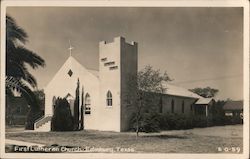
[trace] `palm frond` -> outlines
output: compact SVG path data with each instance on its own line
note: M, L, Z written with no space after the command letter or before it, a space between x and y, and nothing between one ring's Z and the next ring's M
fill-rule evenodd
M20 27L19 27L14 19L8 15L6 17L6 95L13 95L13 89L20 91L21 95L25 98L30 105L32 109L39 108L38 100L34 93L31 89L37 86L36 80L32 74L31 75L25 65L31 66L34 70L40 66L45 66L45 62L40 56L29 50L25 48L22 44L26 44L28 36L26 32Z
M26 68L25 72L25 76L24 80L30 84L33 88L36 88L37 84L37 82L33 75L28 72Z
M15 51L16 51L17 56L18 54L19 60L20 60L28 64L34 69L35 69L39 66L45 67L43 66L45 66L45 62L40 56L29 50L21 46L18 46Z
M7 68L6 73L7 77L14 77L16 79L22 80L21 79L25 81L29 84L34 88L36 88L37 84L37 82L34 76L30 73L29 72L27 68L22 64L21 63L19 64L14 61L13 62L13 63L7 65L8 69Z
M11 90L11 91L15 89L19 91L23 97L27 100L28 104L32 106L31 107L35 109L39 109L39 105L35 94L34 93L25 83L20 80L13 77L6 77L5 81L6 85L6 90Z
M18 40L24 44L26 43L28 36L26 32L20 27L16 24L16 21L11 17L7 15L6 18L6 39L9 40L14 41Z
M18 78L20 79L25 77L25 73L23 64L21 63L19 63L15 61L9 60L6 64L6 76L10 76L13 77Z

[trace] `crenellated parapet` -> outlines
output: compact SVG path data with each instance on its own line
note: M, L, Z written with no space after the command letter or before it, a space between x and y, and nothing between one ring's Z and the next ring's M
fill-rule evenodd
M126 43L127 44L136 46L139 44L137 42L133 41L129 43L130 42L127 42L125 38L121 36L120 36L113 38L113 40L109 42L105 41L101 41L100 40L99 45L105 45L110 44L116 42Z

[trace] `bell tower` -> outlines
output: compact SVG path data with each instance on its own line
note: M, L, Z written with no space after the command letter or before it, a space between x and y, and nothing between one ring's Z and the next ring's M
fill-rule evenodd
M113 42L108 43L105 41L99 42L99 66L100 90L100 113L102 124L104 130L106 129L121 132L119 131L124 131L128 129L128 124L131 116L131 112L127 108L126 97L126 93L128 93L128 79L130 79L130 76L134 76L137 74L138 64L138 47L136 42L127 43L123 37L116 37Z

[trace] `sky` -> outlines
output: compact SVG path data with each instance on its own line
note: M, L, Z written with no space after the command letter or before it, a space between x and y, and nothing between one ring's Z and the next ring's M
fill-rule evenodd
M160 69L163 73L165 70L173 80L171 83L184 88L189 89L208 86L220 90L215 99L228 99L239 100L243 99L243 8L223 8L219 7L187 8L161 7L155 8L145 7L141 8L103 7L7 7L7 13L15 19L18 25L26 31L29 37L28 42L25 47L35 52L43 58L46 62L46 67L35 70L30 70L36 78L38 82L38 88L44 88L63 64L69 56L69 39L74 48L72 54L85 68L98 69L98 60L99 42L104 40L110 42L114 37L121 36L125 37L128 42L134 41L138 42L138 64L139 70L147 65L151 65L155 69Z

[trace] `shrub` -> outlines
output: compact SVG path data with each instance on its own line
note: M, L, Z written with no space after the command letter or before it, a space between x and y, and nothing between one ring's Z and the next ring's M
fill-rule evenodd
M208 120L206 116L194 116L193 119L193 127L198 127L202 128L203 127L207 127L208 125L209 118Z
M149 113L144 113L140 116L139 123L139 131L142 132L147 132L145 133L154 132L159 132L160 130L160 125L159 127L160 122L160 118L158 113L154 112L147 112ZM136 120L136 114L133 114L130 123L131 126L130 126L132 130L136 130L136 125L137 127Z
M198 127L201 128L212 126L236 124L238 124L242 123L242 121L240 117L225 117L224 115L218 114L211 116L205 117L207 116L201 115L197 115L191 116L183 114L175 114L169 113L165 114L161 114L154 112L149 112L141 115L141 118L139 123L140 131L143 132L157 132L161 130L171 130L190 129ZM135 129L135 118L133 118L132 123L132 128Z
M30 108L28 112L25 124L25 129L28 130L34 130L34 124L36 121L38 119L42 117L44 113L41 110L37 109Z
M160 120L158 113L145 113L147 114L143 115L142 126L143 131L147 133L150 132L159 132L160 130L159 124Z
M72 131L73 129L73 118L70 110L70 106L69 104L65 98L64 99L58 98L56 101L55 107L54 114L52 118L51 127L52 127L52 131Z
M217 115L213 115L213 120L212 118L213 122L213 125L220 126L226 125L227 124L226 119L226 118L223 113L223 115L215 114Z
M171 130L188 129L193 128L193 119L191 117L184 115L177 114L173 114L167 113L169 114L161 114L160 117L160 129L163 130Z
M242 118L241 120L240 116L226 116L225 119L225 123L229 125L240 124L242 124Z

